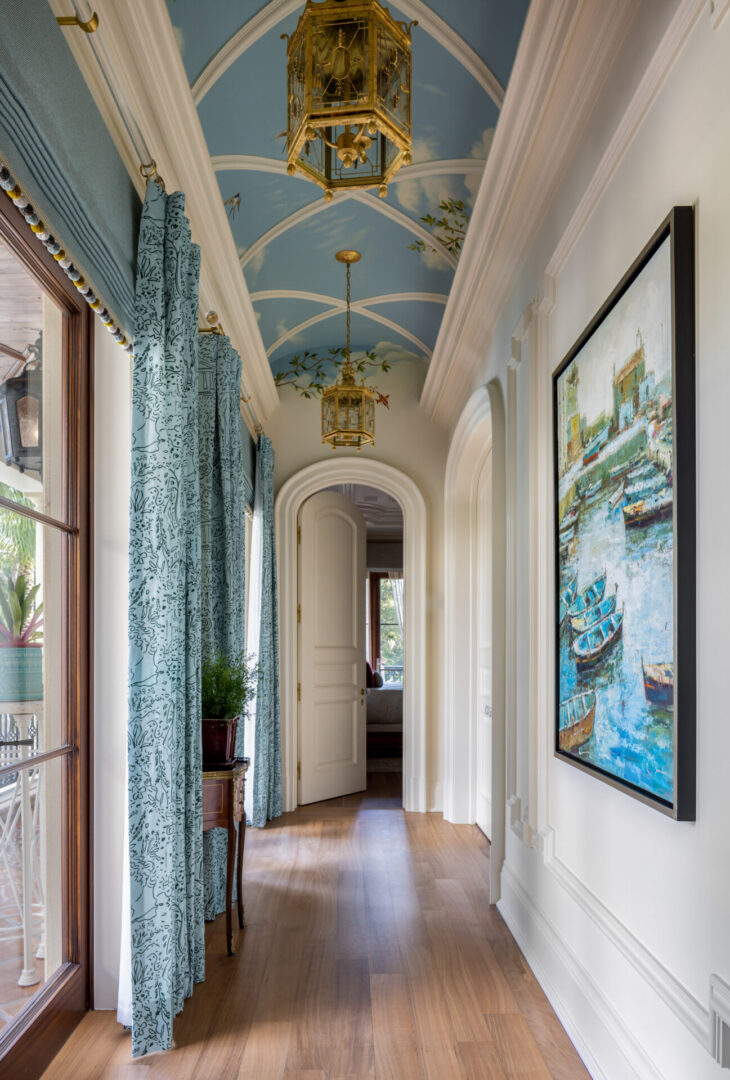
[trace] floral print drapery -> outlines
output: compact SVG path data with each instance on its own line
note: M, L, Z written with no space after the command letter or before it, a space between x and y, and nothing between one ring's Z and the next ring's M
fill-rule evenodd
M200 726L201 586L200 506L198 454L198 383L197 318L200 253L191 242L182 193L167 195L152 182L148 184L139 235L136 288L136 321L133 391L130 549L128 770L132 1004L132 1045L134 1057L171 1047L173 1019L204 974L201 751Z
M239 657L245 650L245 501L243 483L243 447L239 400L242 361L226 336L202 333L199 337L199 402L198 433L200 462L202 585L202 653L205 658L219 652L231 657ZM227 850L227 829L216 829L205 832L203 842L204 905L205 917L208 921L224 910ZM244 724L241 720L237 730L236 753L240 758L244 752Z
M270 439L259 435L256 469L256 512L259 517L261 544L260 618L258 651L259 673L256 708L252 825L262 827L269 820L282 814L280 711L277 572L274 530L274 451Z

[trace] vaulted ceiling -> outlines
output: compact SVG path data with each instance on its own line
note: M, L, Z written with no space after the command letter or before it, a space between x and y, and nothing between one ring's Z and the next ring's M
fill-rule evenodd
M386 200L373 191L337 193L331 205L323 200L321 189L308 180L286 176L285 139L279 136L286 123L285 34L293 33L304 5L300 0L206 0L166 0L228 217L273 374L285 369L292 356L306 349L322 352L345 343L344 268L333 259L338 248L358 248L364 257L352 271L352 350L372 349L389 361L431 359L457 262L423 218L438 211L441 200L461 200L468 216L477 194L530 0L407 0L389 6L395 19L420 22L413 30L413 161L392 179Z

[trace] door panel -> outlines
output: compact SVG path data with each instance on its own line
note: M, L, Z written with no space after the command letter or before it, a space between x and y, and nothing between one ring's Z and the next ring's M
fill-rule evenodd
M301 539L299 572L300 630L300 681L299 747L300 759L299 804L331 799L366 788L365 676L365 624L364 595L366 535L364 520L356 506L337 492L322 492L305 501L300 514Z

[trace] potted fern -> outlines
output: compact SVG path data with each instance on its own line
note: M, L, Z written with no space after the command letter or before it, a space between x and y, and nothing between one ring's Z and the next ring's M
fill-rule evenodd
M202 663L202 740L203 762L208 763L229 763L234 759L237 728L242 712L255 693L259 668L245 654L230 659L220 652Z
M43 603L37 604L36 599L41 585L29 586L26 576L21 572L15 577L8 575L0 586L0 699L7 701L29 701L40 700L43 695L42 620Z

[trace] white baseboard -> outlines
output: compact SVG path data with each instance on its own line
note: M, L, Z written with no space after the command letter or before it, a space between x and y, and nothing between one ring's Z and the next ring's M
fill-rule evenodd
M506 864L502 873L502 894L498 908L593 1080L665 1080L582 963L527 893Z

